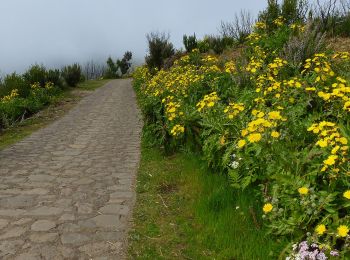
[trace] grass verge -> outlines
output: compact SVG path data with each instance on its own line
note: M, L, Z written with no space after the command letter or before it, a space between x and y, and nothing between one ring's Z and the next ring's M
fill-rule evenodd
M137 190L137 199L133 215L133 226L129 235L129 259L236 259L241 260L276 259L284 246L283 241L273 241L267 236L260 223L260 217L253 205L258 204L253 195L248 192L237 192L230 187L225 176L214 174L207 170L199 160L193 154L179 153L170 157L164 157L160 151L154 148L149 148L143 141L142 150L142 157L138 175Z
M53 98L52 103L47 107L43 110L29 118L18 123L0 132L0 150L5 148L12 144L17 142L29 135L33 132L45 126L61 117L75 105L84 97L89 94L89 92L94 90L106 84L109 80L90 80L80 84L75 88L71 88L64 91L59 95Z

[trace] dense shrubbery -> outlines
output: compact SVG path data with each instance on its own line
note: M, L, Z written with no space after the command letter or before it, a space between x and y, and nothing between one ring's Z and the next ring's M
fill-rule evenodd
M149 69L154 70L160 70L163 66L166 60L175 54L175 50L172 43L169 40L170 36L164 33L160 33L154 32L147 35L148 47L148 54L145 58L146 63Z
M62 70L62 76L68 86L72 87L76 87L78 83L82 80L82 76L81 67L79 64L72 64L74 65L69 65L64 67Z
M155 144L162 145L169 152L185 144L201 151L209 166L218 172L229 174L232 187L240 189L248 188L255 190L261 201L261 214L270 233L279 236L287 236L296 245L285 250L294 259L325 259L340 254L348 259L350 251L348 247L350 222L349 214L350 198L350 162L349 157L350 113L350 53L321 52L322 39L316 34L308 34L309 39L297 46L296 40L306 37L303 23L286 23L284 18L276 17L271 23L276 27L273 31L263 22L257 22L239 58L225 62L212 55L202 55L197 49L180 58L169 70L160 70L155 76L145 67L139 68L134 75L134 85L138 94L145 121L145 133L150 135ZM300 50L300 56L294 57L295 49Z
M80 66L77 64L65 67L62 71L62 75L59 70L47 69L41 65L33 65L22 75L14 73L5 76L3 80L0 84L0 130L28 117L42 109L52 101L53 97L60 93L65 83L69 86L75 86L82 79Z
M0 98L0 130L9 126L10 126L17 121L24 119L37 112L51 102L53 96L57 95L59 92L59 88L55 87L52 82L48 82L42 87L38 82L31 85L28 88L26 96L24 97L20 95L18 89L13 89L9 95L4 96Z
M197 39L195 34L190 36L184 35L183 38L183 43L185 47L186 51L186 52L190 52L198 47L198 44Z

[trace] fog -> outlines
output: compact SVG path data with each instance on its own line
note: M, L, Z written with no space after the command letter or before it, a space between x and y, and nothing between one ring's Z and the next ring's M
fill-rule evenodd
M136 63L142 62L147 50L146 34L152 31L170 32L171 40L177 48L182 47L182 40L183 34L191 34L195 32L198 37L217 33L221 21L233 21L234 14L242 9L249 11L255 15L266 6L266 1L258 0L235 1L231 0L179 0L175 1L157 0L132 0L128 1L110 0L0 0L0 73L9 73L14 71L21 72L32 64L37 63L50 67L60 67L65 64L76 62L83 63L90 60L103 63L109 55L115 58L121 57L126 50L132 51Z

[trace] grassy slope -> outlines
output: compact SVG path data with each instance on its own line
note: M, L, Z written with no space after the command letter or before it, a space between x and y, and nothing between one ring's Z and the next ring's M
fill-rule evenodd
M63 92L58 96L54 98L52 104L32 117L25 120L1 132L0 133L0 150L10 145L19 141L29 135L33 132L45 126L64 115L68 111L83 97L87 95L86 91L92 91L99 87L100 87L107 83L110 80L92 80L79 84L77 88L67 90Z
M182 153L169 157L165 157L156 149L147 147L143 143L141 164L139 171L137 187L137 200L134 212L134 225L129 237L129 259L237 259L242 260L249 259L276 259L272 252L280 252L283 246L281 242L271 240L260 227L260 220L252 206L257 204L252 194L233 191L229 186L226 177L211 173L203 167L198 167L203 164L194 156Z

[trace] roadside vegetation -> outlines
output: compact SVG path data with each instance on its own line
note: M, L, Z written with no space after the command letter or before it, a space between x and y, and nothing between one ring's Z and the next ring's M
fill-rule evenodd
M149 48L145 66L138 68L134 75L134 85L144 117L144 139L147 145L156 148L144 148L138 186L138 200L134 215L135 223L131 236L130 255L138 258L173 259L178 258L201 259L345 259L350 257L349 243L350 169L349 145L350 131L350 54L345 51L336 51L327 44L331 36L349 36L349 2L327 1L313 10L306 0L285 0L281 3L269 0L267 9L261 12L257 20L250 24L251 18L243 13L232 23L222 23L221 36L208 36L200 40L194 36L184 36L185 51L174 50L168 36L154 33L148 36ZM164 194L161 188L163 184L171 190Z
M6 128L0 131L0 150L9 146L21 140L35 131L47 125L56 120L62 116L66 113L73 107L85 96L89 94L89 92L94 90L106 84L110 80L95 79L97 80L90 80L79 83L76 88L67 88L58 93L57 95L50 97L50 103L47 105L40 111L32 115L31 117L22 119L14 123Z
M126 75L129 71L131 66L132 52L127 51L122 59L113 62L110 57L107 61L107 66L90 61L82 66L76 63L71 65L64 66L61 70L57 69L48 69L41 65L33 65L26 71L22 74L14 73L6 75L0 80L0 147L12 143L35 130L43 123L50 121L51 113L56 114L51 109L55 110L63 103L75 102L78 91L72 91L73 89L88 90L93 90L101 86L108 81L102 79L106 79L117 78ZM43 119L41 116L47 113L47 119ZM46 108L46 110L38 115L38 113ZM69 106L64 106L64 109Z

